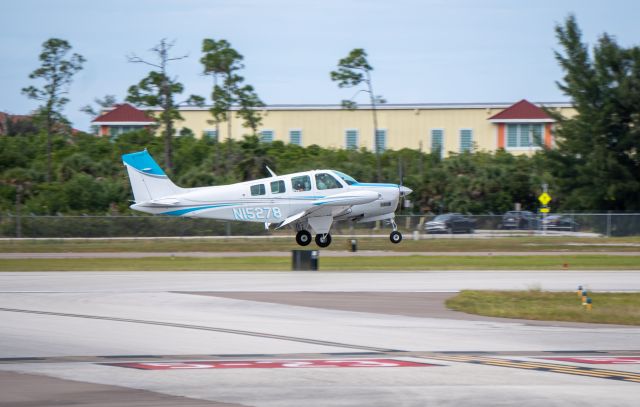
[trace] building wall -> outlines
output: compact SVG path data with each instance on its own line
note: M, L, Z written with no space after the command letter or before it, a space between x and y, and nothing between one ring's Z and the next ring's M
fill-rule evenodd
M378 128L386 130L386 148L396 150L404 148L431 150L431 129L440 129L444 131L444 153L460 151L460 129L472 129L473 141L477 151L495 151L498 147L498 125L486 120L510 105L487 105L411 107L393 108L385 106L378 110ZM274 139L289 143L289 130L302 130L302 146L316 144L323 147L336 148L346 148L345 131L349 129L358 129L358 146L373 150L374 146L372 113L370 109L363 108L353 111L332 107L307 107L303 108L274 106L262 109L262 124L258 130L273 130ZM212 122L212 117L207 109L189 108L181 108L181 114L185 120L176 123L176 129L188 128L194 132L197 137L201 137L206 130L213 130L217 127ZM233 139L240 139L252 131L242 126L242 120L234 114L231 131ZM567 117L574 116L575 110L566 104L553 108ZM227 122L219 123L219 139L224 141L228 137ZM532 151L514 151L515 154L526 154Z

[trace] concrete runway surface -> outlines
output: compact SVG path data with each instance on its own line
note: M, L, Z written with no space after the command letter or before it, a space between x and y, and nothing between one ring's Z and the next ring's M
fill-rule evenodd
M451 293L466 288L574 290L579 284L595 291L640 291L640 272L448 271L444 272L84 272L0 273L0 406L82 405L87 406L394 406L454 405L582 406L636 405L640 392L640 328L589 324L533 323L527 321L474 317L447 310L440 302Z

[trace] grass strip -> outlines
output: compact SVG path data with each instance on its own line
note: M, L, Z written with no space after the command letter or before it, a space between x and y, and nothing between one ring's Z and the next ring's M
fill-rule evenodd
M640 256L575 255L565 256L434 256L323 258L320 254L319 268L323 271L376 270L414 271L425 270L564 270L565 263L570 270L640 270ZM186 257L153 257L133 259L110 258L104 259L8 259L0 262L0 271L226 271L246 270L251 271L285 271L291 269L291 259L287 257L204 258Z
M533 236L525 237L461 238L442 237L411 241L410 236L405 236L405 240L399 245L391 244L387 237L369 238L357 238L359 250L410 251L420 252L483 251L533 252L540 251L617 251L640 252L640 247L627 244L640 244L640 237L610 238L590 238ZM58 239L44 240L22 240L0 241L0 252L148 252L212 251L216 252L235 251L241 252L246 251L258 252L263 251L287 251L298 248L291 238L255 239L176 239L96 240L92 239L67 241ZM349 250L351 237L334 236L330 250Z
M593 307L591 311L587 311L576 292L546 292L537 290L523 291L473 291L469 290L461 292L456 296L446 301L446 306L451 309L468 313L486 316L535 320L558 321L630 325L640 325L640 293L588 293L593 302Z

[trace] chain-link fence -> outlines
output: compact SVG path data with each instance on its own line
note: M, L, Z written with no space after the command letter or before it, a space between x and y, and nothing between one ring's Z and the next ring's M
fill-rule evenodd
M524 217L515 219L507 215L465 215L460 227L453 226L449 228L445 227L442 233L471 233L487 235L520 235L524 234L537 235L569 234L582 235L590 234L602 236L640 236L640 213L560 213L546 216L538 215L528 218ZM405 231L418 231L422 233L429 233L426 223L434 221L436 215L427 215L423 216L397 216L398 226Z
M79 237L83 238L150 237L231 236L263 236L283 234L290 234L290 231L265 230L264 225L260 223L219 221L208 219L149 216L24 216L2 215L0 219L0 238L56 238ZM512 222L502 215L483 215L465 216L461 227L443 227L441 232L453 234L466 233L472 236L486 236L560 234L595 234L603 236L640 236L640 213L603 213L567 214L554 214L544 218L537 216ZM334 235L371 235L388 234L391 226L383 222L356 224L349 222L336 222L331 230ZM428 234L427 223L434 220L434 215L397 215L396 220L399 230L406 234Z

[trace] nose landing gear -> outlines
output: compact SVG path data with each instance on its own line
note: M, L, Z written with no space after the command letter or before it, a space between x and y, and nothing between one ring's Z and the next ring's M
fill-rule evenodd
M403 237L402 238L402 234L398 231L397 230L397 225L393 219L392 218L391 223L393 230L390 234L390 241L395 244L397 244L401 242Z
M397 231L393 231L390 235L390 241L395 244L397 244L401 242L402 240L402 235L401 233Z

